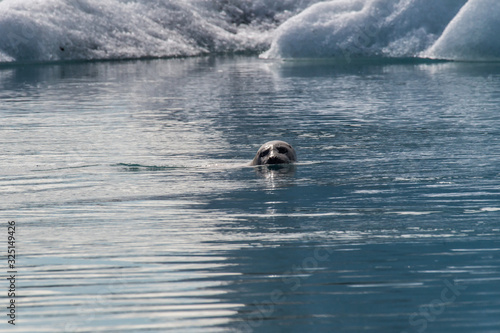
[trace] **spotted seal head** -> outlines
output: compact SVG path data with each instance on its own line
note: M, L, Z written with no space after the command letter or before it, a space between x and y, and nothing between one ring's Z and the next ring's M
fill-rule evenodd
M250 164L253 165L266 165L289 164L297 161L296 153L293 147L289 144L283 141L271 141L262 145L259 149L257 153L254 158Z

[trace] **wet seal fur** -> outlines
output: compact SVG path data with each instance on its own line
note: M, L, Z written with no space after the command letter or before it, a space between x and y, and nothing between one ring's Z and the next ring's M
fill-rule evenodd
M293 147L286 142L277 140L275 141L270 141L262 145L255 156L250 165L254 166L261 165L284 165L293 163L297 161L296 153Z

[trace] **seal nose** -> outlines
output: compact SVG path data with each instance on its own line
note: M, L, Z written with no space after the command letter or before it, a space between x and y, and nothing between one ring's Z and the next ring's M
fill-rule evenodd
M269 157L270 158L277 157L279 153L277 149L274 147L273 147L270 152Z
M267 159L267 164L283 164L284 162L283 160L276 156L270 156L268 160Z

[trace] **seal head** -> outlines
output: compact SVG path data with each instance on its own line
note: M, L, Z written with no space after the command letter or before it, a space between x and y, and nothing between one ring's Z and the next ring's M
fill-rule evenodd
M283 141L271 141L262 145L259 149L256 155L252 161L250 165L266 165L289 164L297 161L295 150L290 144Z

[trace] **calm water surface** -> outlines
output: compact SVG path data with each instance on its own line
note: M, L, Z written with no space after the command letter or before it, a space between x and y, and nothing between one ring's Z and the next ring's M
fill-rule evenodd
M0 68L0 214L4 222L16 220L18 287L16 327L8 325L4 309L0 331L46 332L500 332L500 65L465 63L349 64L265 61L248 57L13 66ZM274 170L245 167L261 144L272 139L283 139L295 146L300 162L294 167Z

